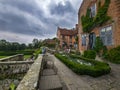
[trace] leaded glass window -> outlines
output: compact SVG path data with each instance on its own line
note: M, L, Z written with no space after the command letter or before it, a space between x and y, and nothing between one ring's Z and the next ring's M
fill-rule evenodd
M86 35L83 34L82 37L82 46L86 46Z
M96 4L94 4L94 5L90 7L91 13L91 17L95 17L96 13Z
M107 45L112 45L113 43L113 39L112 35L113 37L112 33L113 34L112 30L112 26L108 26L103 28L102 28L100 32L100 36L103 42L103 44L109 46Z

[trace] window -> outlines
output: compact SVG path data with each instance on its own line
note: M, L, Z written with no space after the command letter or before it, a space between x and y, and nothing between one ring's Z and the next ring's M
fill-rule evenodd
M83 34L82 37L82 46L86 46L86 35Z
M112 45L113 44L113 40L112 35L113 37L112 32L112 26L108 26L103 28L100 30L100 36L102 40L104 45Z
M92 33L90 33L89 36L89 47L90 49L94 49L95 45L95 42L96 36L94 32Z
M65 36L63 34L62 37L63 41L65 38Z
M91 13L91 17L95 17L96 13L96 4L95 4L90 7Z
M72 36L70 36L70 39L72 39Z

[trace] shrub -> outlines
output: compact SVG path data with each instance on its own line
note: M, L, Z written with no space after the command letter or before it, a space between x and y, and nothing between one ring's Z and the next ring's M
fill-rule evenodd
M117 47L112 49L107 52L107 54L106 59L114 63L116 63L120 64L120 46Z
M84 53L83 57L91 59L95 59L96 57L96 52L93 50L86 50L88 51L84 51Z
M42 53L42 50L41 49L37 49L34 53L34 54L35 59L37 59L38 55Z
M94 50L99 54L100 54L100 52L103 48L103 43L100 37L96 37Z
M103 46L102 58L103 57L104 59L107 55L108 50L106 46Z
M70 53L72 54L81 55L80 51L78 50L71 50Z
M79 56L74 55L70 55L70 57L70 58L67 56L63 55L65 56L63 56L59 54L55 54L55 56L59 59L65 64L72 70L76 73L82 75L89 75L95 77L96 77L106 74L110 73L111 68L109 66L107 63L96 61L91 59L87 59ZM75 58L84 60L93 64L92 66L87 65L78 63L76 62L70 61L70 59L71 58Z

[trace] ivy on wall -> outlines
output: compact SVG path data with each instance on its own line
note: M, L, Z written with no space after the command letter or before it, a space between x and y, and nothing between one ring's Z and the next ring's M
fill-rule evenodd
M91 11L88 7L87 12L85 16L83 16L85 15L81 16L81 20L83 29L83 32L90 33L93 28L97 26L101 26L101 25L111 19L109 18L111 17L107 16L108 7L109 9L110 0L105 0L105 2L103 6L101 6L101 2L99 2L98 7L98 11L95 17L93 18L94 17L90 17Z

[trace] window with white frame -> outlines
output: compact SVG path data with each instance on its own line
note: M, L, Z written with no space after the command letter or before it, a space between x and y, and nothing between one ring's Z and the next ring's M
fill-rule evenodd
M109 46L107 45L112 45L113 43L113 35L112 26L108 26L103 28L100 30L100 36L102 40L104 45Z
M95 17L96 13L96 3L90 7L91 13L90 17L91 15L91 17Z

